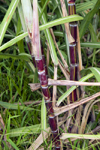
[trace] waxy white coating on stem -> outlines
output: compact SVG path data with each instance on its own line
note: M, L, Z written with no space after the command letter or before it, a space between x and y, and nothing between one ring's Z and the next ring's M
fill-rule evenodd
M35 59L40 59L42 57L40 43L40 37L39 28L38 13L38 9L37 0L33 0L33 27L32 38L33 50L35 55Z
M26 24L29 36L30 35L32 34L32 30L33 18L32 10L31 1L29 0L21 0L23 11ZM31 37L30 36L30 38L31 38Z
M27 32L27 29L25 21L22 7L21 2L19 2L18 6L18 10L21 22L23 30L25 31L23 32ZM27 37L26 35L25 39L27 43L30 42L28 35Z

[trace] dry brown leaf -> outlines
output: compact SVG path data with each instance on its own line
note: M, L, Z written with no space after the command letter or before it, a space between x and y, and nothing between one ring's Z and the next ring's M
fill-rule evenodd
M66 86L66 85L73 86L100 86L100 82L83 82L79 81L65 80L58 80L50 79L49 77L48 82L49 85L53 85ZM64 72L64 71L63 70L63 72ZM64 73L64 75L65 75L65 74ZM67 77L67 76L66 75L66 77Z
M75 123L71 131L71 133L78 133L78 131L80 127L81 116L82 108L83 108L81 104L78 108L75 119Z
M88 119L90 112L92 108L95 103L100 102L100 99L97 100L91 103L90 108L89 108L87 113L85 119L84 123L81 125L81 128L80 133L84 133L85 129Z
M50 131L50 127L45 130L47 131L42 131L42 132L35 141L27 150L37 150L40 145L45 141L43 140L46 140L51 133Z
M41 87L40 84L41 83L29 83L29 85L31 89L32 92L37 90Z
M80 100L81 101L75 102L72 104L61 107L57 108L58 107L54 108L55 114L56 116L61 114L72 109L77 107L85 103L98 97L99 95L100 97L100 92L97 93L91 96Z
M49 77L48 81L48 85L53 85L58 86L56 85L63 86L100 86L100 82L85 82L75 81L69 80L69 76L67 74L66 69L65 71L61 64L59 60L59 66L62 71L64 75L67 79L68 80L58 80L50 79ZM40 83L29 83L29 85L31 89L31 91L34 91L40 88Z
M79 64L79 70L80 72L83 68L82 63L82 61L81 48L80 43L79 30L78 25L77 28L77 46L78 52Z
M64 58L58 47L57 43L56 42L55 36L51 27L50 31L55 44L59 54L64 65L65 69L68 69L68 67L67 63Z
M57 86L53 86L53 96L52 100L53 104L52 102L53 106L54 108L56 104L56 98L57 90ZM54 80L57 80L57 66L54 66Z
M71 43L75 41L71 35L69 28L69 23L65 23L64 26L65 24L65 28L68 39L69 43ZM68 16L66 9L66 8L64 0L60 0L61 4L61 5L63 16L64 17Z

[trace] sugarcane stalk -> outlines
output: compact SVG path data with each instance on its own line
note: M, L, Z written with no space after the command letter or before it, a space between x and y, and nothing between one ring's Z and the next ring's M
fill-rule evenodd
M78 61L77 46L77 26L78 26L77 22L70 22L69 25L71 34L75 41L70 43L69 45L70 57L70 80L78 81ZM76 10L75 3L76 0L69 0L68 3L68 9L69 15L73 15L76 14ZM77 99L77 93L75 89L71 94L70 97L70 101L71 103L76 101Z
M38 74L40 82L43 95L45 101L48 114L49 122L50 127L52 132L53 138L55 144L55 148L56 150L60 150L60 141L58 133L57 125L56 116L55 117L54 112L52 104L51 96L48 86L48 82L45 69L44 63L42 57L41 47L40 40L39 28L38 13L37 0L33 0L33 21L34 19L33 26L33 34L32 32L33 39L32 37L33 50L35 55L35 59L38 72Z

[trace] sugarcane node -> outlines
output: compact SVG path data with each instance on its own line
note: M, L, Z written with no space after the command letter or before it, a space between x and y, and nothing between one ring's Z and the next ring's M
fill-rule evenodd
M51 96L50 98L45 100L45 103L51 102Z
M48 82L47 77L45 71L46 70L42 70L44 71L38 72L40 83L42 87L48 85Z
M56 147L55 150L60 150L60 147Z
M37 67L37 68L39 72L44 70L43 59L41 58L39 59L35 59Z
M73 15L76 14L75 3L68 3L69 15Z
M41 85L42 90L43 89L47 89L48 88L48 84L44 85Z
M71 3L73 4L74 2L74 5L76 0L68 0L68 4Z
M79 65L79 63L74 63L76 64L70 64L70 66L75 67L73 66L78 67Z
M62 147L58 146L54 149L57 150L61 150L61 148Z

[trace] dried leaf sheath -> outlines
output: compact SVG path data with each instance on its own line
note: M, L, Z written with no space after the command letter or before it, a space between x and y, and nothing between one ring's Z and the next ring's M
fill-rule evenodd
M50 92L48 86L48 82L45 69L44 62L41 50L40 41L39 26L38 17L37 0L33 0L33 21L34 19L33 26L33 33L32 35L33 51L35 51L35 59L37 67L39 79L40 81L42 92L45 100L46 106L48 113L49 122L53 136L53 140L55 143L55 148L56 150L60 150L60 142L58 134L57 123L56 118L54 114L54 111L52 105L51 97Z
M72 80L77 81L78 79L78 61L77 46L77 22L73 22L69 23L69 25L71 34L75 41L69 44L70 56L70 80ZM69 15L73 15L76 14L75 1L76 0L70 0L68 3L68 7ZM76 91L75 89L70 96L71 103L77 100L77 96Z
M28 38L27 36L28 40L26 40L28 48L29 51L32 56L33 63L35 67L36 67L34 55L32 52L32 27L33 21L32 10L31 1L29 0L23 1L25 0L21 0L22 6L22 10L24 11L20 11L20 16L23 16L21 17L22 19L21 20L24 31L24 32L27 31L28 31L28 33L29 37ZM25 24L24 22L25 20Z

